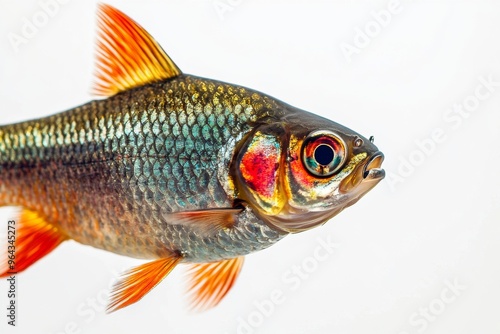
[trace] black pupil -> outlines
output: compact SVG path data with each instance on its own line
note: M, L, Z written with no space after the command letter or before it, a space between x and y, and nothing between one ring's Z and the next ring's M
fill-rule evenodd
M328 145L322 144L317 147L314 153L314 157L318 164L325 166L329 165L333 160L334 158L334 151L332 147Z

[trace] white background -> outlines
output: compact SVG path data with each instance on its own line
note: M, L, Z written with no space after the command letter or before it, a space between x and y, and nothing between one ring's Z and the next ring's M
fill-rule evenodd
M91 309L92 298L104 296L117 273L143 262L68 241L18 277L18 327L6 326L7 281L0 281L0 333L337 333L342 334L365 333L399 334L428 333L500 333L500 261L499 192L500 86L479 89L481 102L474 95L482 77L500 83L500 4L493 1L402 1L386 26L379 29L372 13L388 9L389 1L301 1L256 0L186 1L108 1L143 25L155 37L184 72L245 85L267 93L293 105L323 115L368 136L375 135L375 142L386 155L384 167L390 176L356 204L320 228L289 237L267 250L248 256L240 278L229 295L216 309L199 314L188 311L183 270L178 268L139 303L110 315ZM0 0L0 123L7 123L41 117L82 104L91 99L95 26L95 1L73 1L60 5L57 13L16 51L9 41L9 34L22 34L23 18L30 20L42 10L38 0ZM326 259L314 257L316 248L329 239L339 246ZM469 103L473 110L466 119L450 110L455 104ZM369 42L354 39L365 27L371 29ZM357 53L347 58L341 47L359 45ZM308 276L301 278L290 271L295 266L304 266ZM3 231L12 211L1 211L0 226ZM441 132L441 143L427 144L435 131ZM262 302L281 292L281 303ZM217 12L215 4L231 6L224 12ZM416 143L427 142L426 153ZM259 310L256 304L266 304L267 310ZM96 308L105 306L97 300ZM450 291L449 284L459 286Z

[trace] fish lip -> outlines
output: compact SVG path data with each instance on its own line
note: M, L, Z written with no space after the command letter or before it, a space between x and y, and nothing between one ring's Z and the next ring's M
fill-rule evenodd
M384 159L383 152L378 151L371 156L369 161L364 165L363 172L363 180L382 180L385 176L385 170L380 167Z

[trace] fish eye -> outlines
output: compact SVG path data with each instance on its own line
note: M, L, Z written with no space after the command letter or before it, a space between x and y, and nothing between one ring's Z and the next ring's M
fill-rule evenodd
M341 168L345 160L345 144L340 138L333 133L328 131L317 131L308 135L304 142L302 152L303 162L307 170L313 175L323 177L327 177L332 175Z

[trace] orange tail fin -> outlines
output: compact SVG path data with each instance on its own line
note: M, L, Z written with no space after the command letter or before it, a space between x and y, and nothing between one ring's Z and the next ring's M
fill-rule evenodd
M20 219L8 227L13 226L13 229L8 228L8 247L5 247L7 253L0 261L0 277L6 277L14 273L21 272L49 253L67 238L58 228L48 223L44 220L36 213L30 210L24 209L21 214Z

